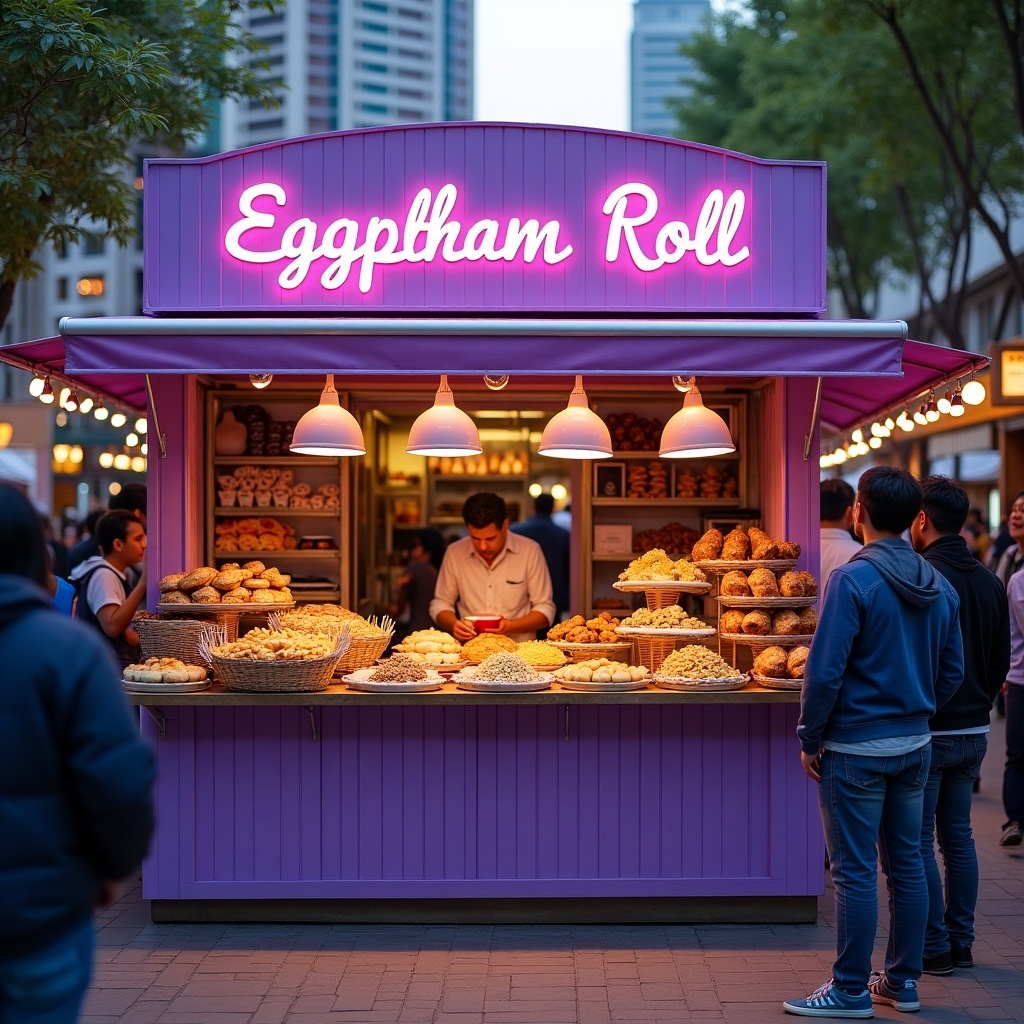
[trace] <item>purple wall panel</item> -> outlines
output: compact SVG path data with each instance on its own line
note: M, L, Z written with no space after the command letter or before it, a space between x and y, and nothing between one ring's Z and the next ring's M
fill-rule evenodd
M158 794L161 823L145 881L146 898L605 895L806 895L821 892L820 835L793 741L796 706L573 706L566 742L562 706L514 706L321 708L314 742L305 708L169 708L168 736L156 743L160 759Z
M459 310L503 313L549 311L823 314L825 300L824 165L763 161L688 143L586 129L473 123L379 128L292 140L197 160L152 160L146 169L146 311L242 312ZM253 200L255 211L275 217L272 227L252 226L241 239L249 252L277 251L288 226L308 217L316 226L315 244L321 244L327 226L343 217L355 222L361 245L371 217L389 218L396 227L400 252L411 202L420 189L429 189L431 210L443 185L453 185L459 195L444 224L459 222L458 247L464 246L470 226L484 219L496 220L499 249L511 219L558 222L558 249L571 245L573 252L561 261L513 259L399 260L375 265L368 291L358 287L363 260L355 258L348 279L339 288L324 287L320 278L334 254L314 258L303 281L290 290L277 283L291 255L264 263L242 261L224 248L227 229L242 217L238 203L243 189L266 182L285 190L283 207L268 193ZM746 203L730 252L748 244L751 257L733 266L700 264L694 251L654 269L640 269L628 251L626 228L616 262L606 263L605 252L613 217L602 208L615 190L631 182L651 188L659 208L652 218L633 227L643 260L656 257L658 231L670 221L682 221L691 239L710 190L743 191ZM627 222L649 211L649 196L633 189L624 202ZM711 231L710 253L718 248L718 231ZM422 253L423 235L412 251Z

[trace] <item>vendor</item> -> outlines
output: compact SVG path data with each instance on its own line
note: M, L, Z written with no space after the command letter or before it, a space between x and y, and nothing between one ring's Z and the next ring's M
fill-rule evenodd
M464 504L462 514L470 536L454 542L447 549L436 583L430 614L440 628L449 632L462 643L470 639L478 632L466 616L493 614L501 617L497 628L487 631L501 633L517 641L534 640L537 630L551 626L555 613L550 575L540 546L530 539L510 532L505 501L495 493L481 492L470 496Z

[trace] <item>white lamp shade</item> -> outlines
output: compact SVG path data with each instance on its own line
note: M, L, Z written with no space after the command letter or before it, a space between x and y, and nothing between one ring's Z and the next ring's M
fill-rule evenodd
M963 402L968 405L979 405L984 402L986 395L986 390L983 383L973 378L963 385L961 393Z
M720 415L704 406L699 389L695 386L685 395L682 408L671 417L663 429L659 455L664 458L692 458L716 456L735 452L736 447L727 425Z
M291 452L301 455L334 456L356 456L365 454L365 446L359 424L349 411L341 407L334 385L333 374L329 374L318 405L304 414L296 425L289 448Z
M480 454L482 450L478 429L470 416L455 405L453 394L448 384L446 375L442 375L433 406L415 419L409 434L406 450L408 454L427 456L463 456Z
M544 429L538 451L540 455L551 457L582 460L607 458L612 456L611 438L609 430L601 418L590 409L581 376L577 376L575 384L566 408L552 417Z

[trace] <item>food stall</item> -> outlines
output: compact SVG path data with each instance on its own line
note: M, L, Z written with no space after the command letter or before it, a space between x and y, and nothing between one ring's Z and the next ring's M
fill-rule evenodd
M579 374L599 408L680 403L671 378L696 375L708 403L737 411L730 425L742 463L743 500L770 534L800 543L799 568L817 571L819 418L844 429L904 394L905 324L825 320L825 167L817 163L765 161L682 142L588 129L475 123L389 127L303 138L197 160L150 160L145 173L145 316L63 321L62 342L17 346L0 356L127 402L144 386L150 426L149 574L154 581L228 553L215 549L219 473L234 457L217 453L216 431L234 388L243 404L250 374L273 374L270 395L301 412L332 373L345 403L364 419L374 408L425 408L444 373L461 400L507 374L504 407L561 408ZM159 758L157 839L144 869L143 891L160 920L812 920L824 885L817 793L801 771L794 734L800 693L790 690L576 692L559 688L527 693L361 693L336 685L314 693L197 692L137 697ZM337 601L354 606L361 596L359 564L370 513L364 497L381 454L368 447L367 459L335 459ZM633 504L628 491L597 495L589 463L575 465L573 537L575 605L596 599L594 533L603 509L625 517ZM960 353L919 368L925 385L973 361ZM741 506L739 497L708 502L726 518Z

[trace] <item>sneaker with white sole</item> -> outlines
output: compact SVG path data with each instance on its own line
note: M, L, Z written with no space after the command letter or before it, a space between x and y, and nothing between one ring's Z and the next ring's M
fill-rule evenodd
M832 978L809 996L803 999L791 999L783 1002L783 1008L788 1013L806 1016L836 1018L870 1018L874 1016L871 996L867 989L856 995L848 994L836 986Z
M916 981L908 980L898 987L891 986L883 972L873 972L868 983L868 989L872 1002L891 1005L897 1010L903 1012L915 1012L920 1010L920 1005Z
M1024 831L1018 821L1010 820L1003 826L1000 839L1000 845L1005 847L1018 846L1024 841Z

